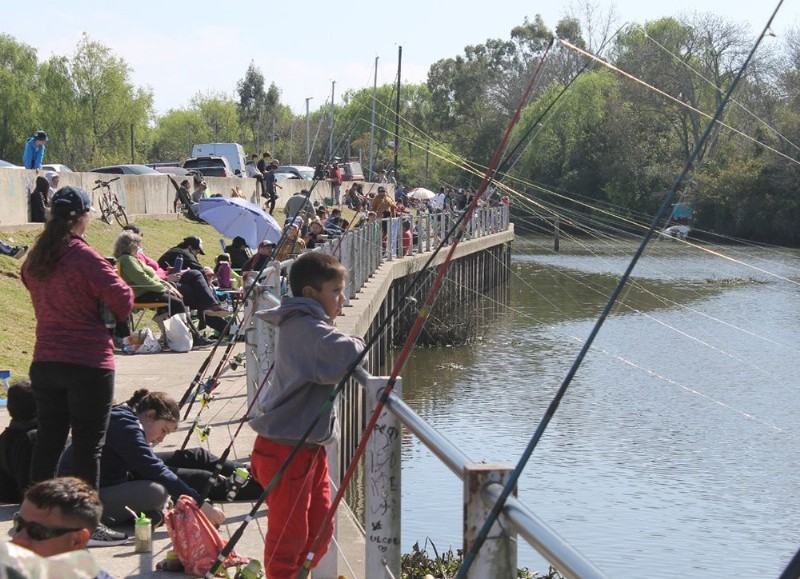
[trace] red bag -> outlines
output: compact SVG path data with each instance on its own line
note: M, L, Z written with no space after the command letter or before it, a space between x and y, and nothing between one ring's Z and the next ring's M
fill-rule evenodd
M175 506L166 513L165 522L174 550L182 563L186 574L196 576L203 576L208 572L227 543L199 508L190 496L182 495L178 500ZM223 563L224 567L248 564L249 558L239 556L232 550Z

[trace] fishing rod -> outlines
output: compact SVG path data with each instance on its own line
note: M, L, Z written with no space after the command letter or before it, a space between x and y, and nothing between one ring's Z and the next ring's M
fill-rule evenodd
M461 214L451 229L447 231L424 265L417 273L400 296L396 303L366 343L364 348L348 369L320 410L279 468L239 527L230 538L205 576L209 579L217 572L225 559L241 538L248 524L256 515L260 506L285 472L288 466L303 446L316 425L328 411L346 383L360 366L371 348L404 304L441 251L447 244L452 236L456 236L455 245L448 254L447 259L439 269L438 280L435 289L440 285L457 243L465 231L464 225L474 210L494 174L488 170L480 187L467 211ZM492 159L493 166L497 165L511 130L518 119L522 107L527 100L541 69L541 63L511 121L501 144L496 151ZM427 308L421 310L416 323L416 337L428 312ZM387 385L390 391L396 381L396 375ZM353 473L352 466L358 461L355 456L347 473ZM373 428L380 412L379 408L374 415ZM340 488L339 502L346 485L342 484ZM406 349L405 358L410 352L410 345ZM553 41L551 41L545 53L551 48ZM361 442L368 438L367 432ZM329 514L334 511L335 507L329 510ZM364 444L360 446L362 454ZM412 341L410 335L407 343Z
M232 449L235 441L244 425L248 420L250 413L260 397L261 392L268 380L274 367L274 361L268 369L263 379L256 390L252 400L248 405L243 415L240 420L236 430L232 436L229 443L215 463L214 468L209 477L200 494L200 498L199 505L201 506L208 496L214 484L221 472L222 468Z
M220 553L210 570L206 573L205 578L211 579L221 566L228 555L233 549L244 533L248 524L254 519L261 505L266 499L269 493L280 480L290 463L301 449L315 427L327 412L348 381L361 365L368 353L401 309L405 307L410 295L420 283L439 254L462 224L466 215L465 211L447 232L423 265L417 272L401 294L395 304L367 341L363 350L352 364L310 424L293 449L278 469L241 524L236 530ZM477 194L475 198L476 203L479 198Z
M755 52L768 31L784 0L780 0L768 22L724 96L707 126L701 138L696 144L684 167L675 180L668 194L652 221L632 259L616 286L588 337L537 427L529 443L515 468L510 474L501 492L474 541L465 555L464 559L455 579L464 579L489 533L504 507L508 497L516 487L519 478L528 461L560 403L598 333L644 251L658 224L666 213L683 181L692 169L694 160L700 153L706 141L710 136L729 99L743 76Z
M380 393L378 402L366 427L348 468L340 483L340 487L318 531L314 542L298 575L298 579L304 579L309 574L316 550L320 547L324 529L330 522L348 486L357 465L366 448L367 443L395 385L397 378L413 348L426 319L432 307L439 289L461 239L465 232L465 227L492 179L493 179L511 133L539 77L543 65L555 40L551 39L540 60L539 64L520 101L492 158L476 194L467 209L458 221L456 235L444 262L439 266L437 274L399 355L385 387Z
M214 354L221 342L223 336L236 316L239 307L243 307L256 287L256 281L261 278L265 269L271 266L267 259L260 267L254 277L254 282L246 288L244 295L232 313L223 331L206 359L201 366L201 369L184 394L179 404L181 408L188 400L189 404L184 416L184 421L187 418L195 400L202 390L206 390L206 395L216 388L226 359L230 354L237 340L231 340L226 349L213 377L206 382L202 382L202 375L208 367ZM281 236L272 255L277 255L287 241L288 237L288 227L284 226ZM298 209L293 216L287 219L287 223L293 223L305 206L305 202ZM306 195L306 201L310 203L310 197L319 180L314 180ZM185 445L198 422L200 413L199 411L183 445ZM244 320L237 329L237 338L247 325ZM275 273L280 276L280 267L275 267ZM249 312L247 320L253 314Z

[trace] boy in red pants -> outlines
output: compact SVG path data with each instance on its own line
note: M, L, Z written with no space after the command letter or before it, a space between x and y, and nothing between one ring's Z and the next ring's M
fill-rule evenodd
M251 467L257 482L266 487L329 399L338 382L362 352L365 343L360 338L343 335L332 324L343 305L346 270L334 257L315 252L303 254L290 269L289 282L293 295L284 297L280 306L255 314L279 328L275 354L275 365L270 383L258 403L263 415L250 421L250 425L258 434L252 454ZM264 557L265 568L270 579L294 579L310 551L331 503L326 452L323 445L339 435L334 404L318 422L267 497L269 514ZM333 522L325 527L320 547L314 552L313 567L328 550L333 533Z

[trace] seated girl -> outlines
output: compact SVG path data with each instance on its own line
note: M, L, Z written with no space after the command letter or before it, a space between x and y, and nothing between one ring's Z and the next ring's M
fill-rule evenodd
M110 525L117 525L134 519L126 506L138 513L143 512L157 525L163 520L162 513L171 498L174 502L182 495L189 495L199 503L201 495L219 459L204 449L198 448L155 453L151 446L162 442L166 436L177 429L179 421L179 409L176 401L164 392L150 392L146 389L140 389L125 403L112 407L109 426L101 457L99 494L104 507L103 520ZM213 500L226 500L228 489L227 476L231 475L237 465L227 460L222 466L221 475L214 481L208 496ZM251 477L236 496L236 500L253 500L261 494L261 488ZM212 523L218 526L225 520L225 514L206 500L200 508ZM69 473L72 450L69 446L62 457L59 473Z

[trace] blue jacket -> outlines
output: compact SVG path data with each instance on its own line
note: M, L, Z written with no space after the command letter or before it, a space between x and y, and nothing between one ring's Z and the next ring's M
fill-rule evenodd
M157 482L164 486L172 498L176 500L183 494L189 495L199 502L200 497L197 492L176 476L154 452L152 448L147 442L139 419L127 404L120 404L112 407L105 443L102 450L100 469L100 487L114 486L132 480L148 480ZM58 474L66 474L71 470L72 446L63 453Z
M45 145L36 146L35 141L35 137L31 137L27 140L23 158L23 163L25 168L32 169L38 169L42 166L45 149Z

